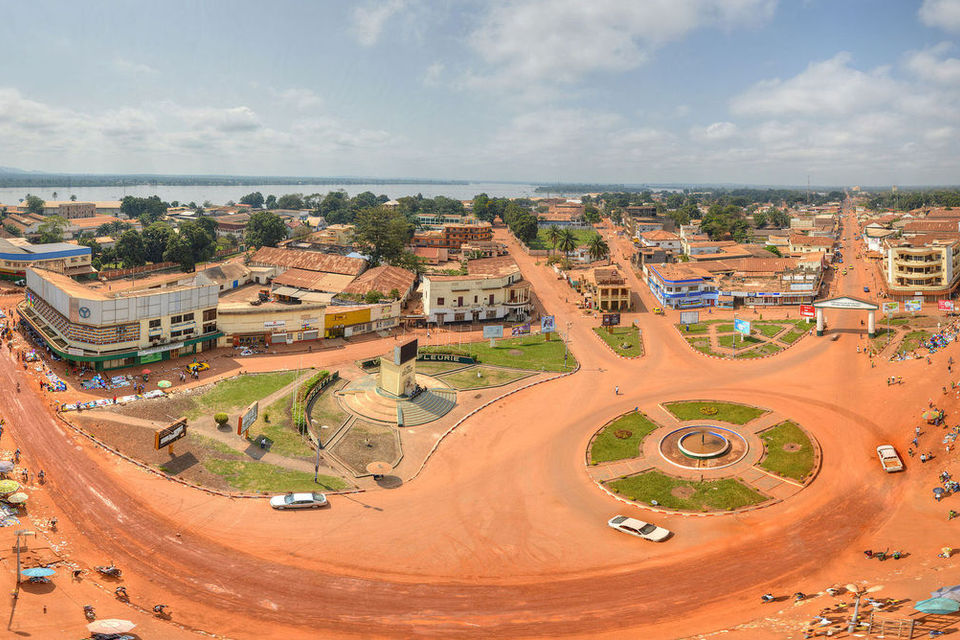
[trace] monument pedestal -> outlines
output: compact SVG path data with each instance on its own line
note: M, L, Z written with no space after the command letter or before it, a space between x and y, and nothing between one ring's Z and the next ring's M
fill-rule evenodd
M416 384L416 360L411 360L401 364L396 364L386 358L381 358L380 369L378 377L378 387L388 393L398 397L406 397L412 393Z

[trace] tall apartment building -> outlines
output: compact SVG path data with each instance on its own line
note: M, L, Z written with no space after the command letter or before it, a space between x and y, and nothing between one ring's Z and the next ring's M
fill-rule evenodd
M888 239L883 242L884 255L883 266L885 284L889 295L906 297L927 296L932 300L952 293L960 280L960 238L957 234L916 235L910 238Z
M445 224L441 230L433 230L415 233L412 242L413 247L445 248L458 251L464 243L483 242L490 242L493 238L493 232L492 225L488 222L477 222L475 223Z

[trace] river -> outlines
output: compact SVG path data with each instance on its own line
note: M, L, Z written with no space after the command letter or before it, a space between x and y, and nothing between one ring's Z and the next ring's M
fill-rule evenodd
M166 202L178 201L182 203L209 201L217 206L232 200L237 201L246 194L258 191L265 197L270 194L278 196L290 193L321 194L342 189L352 196L367 191L378 195L384 194L393 199L420 193L425 197L443 196L459 200L471 199L480 192L492 197L524 197L545 196L549 194L535 192L536 185L488 182L466 184L327 184L219 186L187 186L137 185L121 187L58 187L28 188L22 187L0 188L0 204L16 204L29 193L40 197L46 201L68 200L72 194L82 201L107 201L120 200L127 195L141 197L157 195Z

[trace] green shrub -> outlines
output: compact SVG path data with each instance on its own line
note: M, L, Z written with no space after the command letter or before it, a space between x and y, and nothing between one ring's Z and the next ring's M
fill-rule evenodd
M228 415L224 412L220 412L214 415L214 419L217 424L221 426L227 423L229 419Z

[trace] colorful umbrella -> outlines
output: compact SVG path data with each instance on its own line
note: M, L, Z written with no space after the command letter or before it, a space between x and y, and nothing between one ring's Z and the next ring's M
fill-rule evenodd
M960 585L955 585L950 587L943 587L931 593L931 598L958 600L960 600Z
M937 418L941 413L937 410L933 409L926 409L921 415L922 419L927 420L932 420Z
M960 611L960 602L951 599L943 598L932 598L918 602L914 607L916 611L931 614L945 614Z
M55 570L45 567L33 567L21 571L21 574L28 577L45 577L55 575Z
M105 634L116 633L125 633L130 631L136 626L132 621L117 619L101 619L88 624L87 629L92 633L101 633Z
M17 504L24 503L28 500L29 496L24 493L14 493L3 498L7 502L13 504Z
M171 382L166 380L159 380L157 384L158 389L159 388L168 388L171 386Z
M7 494L12 493L16 491L20 488L20 484L13 480L5 479L0 481L0 494Z
M142 375L148 375L152 372L148 369L143 369L141 372Z
M12 471L14 468L14 462L7 460L0 460L0 473L6 473Z

